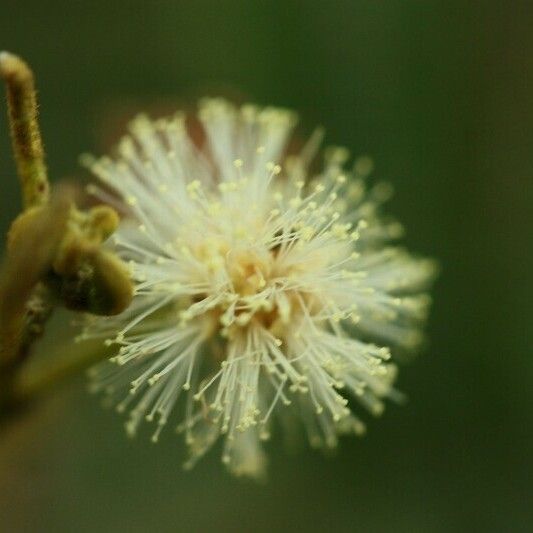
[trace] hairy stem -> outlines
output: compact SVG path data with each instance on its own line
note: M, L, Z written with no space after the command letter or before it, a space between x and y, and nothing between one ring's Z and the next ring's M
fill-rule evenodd
M48 201L49 193L49 186L44 157L44 150L37 118L38 112L33 73L25 62L17 56L7 52L0 52L0 75L6 83L10 130L18 174L22 184L23 202L25 208L41 205Z

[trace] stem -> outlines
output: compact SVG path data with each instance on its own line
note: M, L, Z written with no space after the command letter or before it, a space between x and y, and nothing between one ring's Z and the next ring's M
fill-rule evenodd
M73 348L72 342L65 345L55 354L52 362L31 365L29 360L17 368L4 368L4 372L0 373L0 431L5 430L6 425L22 416L33 401L46 394L54 391L71 377L75 376L88 369L93 365L109 357L111 349L106 347L99 341L88 341L76 346L76 355L72 354Z
M129 305L133 291L128 271L113 255L99 248L103 241L118 225L118 217L111 208L95 208L86 216L76 215L71 192L64 188L50 197L44 150L38 123L37 102L33 73L23 60L7 52L0 52L0 76L6 83L9 121L13 150L22 190L24 211L14 222L9 230L7 259L0 267L0 423L14 416L34 398L109 355L109 349L104 348L101 342L86 342L74 347L70 342L51 360L46 359L41 363L29 353L35 341L43 334L44 326L59 298L71 308L100 314L116 314ZM64 301L65 294L56 294L50 281L52 274L61 279L69 290L70 300ZM76 259L75 267L67 268L71 259ZM84 267L92 277L86 281Z
M19 177L22 185L24 209L44 204L48 201L49 193L49 187L44 157L44 150L37 118L37 101L33 73L25 62L17 56L7 52L0 52L0 75L6 83L10 128L14 153Z
M11 397L11 404L18 405L26 403L42 394L55 389L69 378L78 375L95 364L107 358L110 354L110 348L104 346L101 341L87 341L75 346L76 354L73 354L73 343L68 343L55 354L53 360L41 365L36 364L33 370L29 370L23 367L13 381Z

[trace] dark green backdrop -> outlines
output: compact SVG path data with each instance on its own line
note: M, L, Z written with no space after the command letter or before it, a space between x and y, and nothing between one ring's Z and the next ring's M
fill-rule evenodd
M321 123L327 127L329 140L375 156L377 177L392 180L398 193L389 208L406 224L408 247L439 258L444 269L435 291L435 304L429 328L431 343L425 354L402 369L399 385L411 398L406 407L390 406L382 420L371 421L367 437L346 441L332 461L307 450L293 456L276 446L271 450L270 481L264 487L233 479L224 473L215 453L190 473L182 473L175 437L170 430L159 445L125 439L119 419L85 393L82 379L63 390L25 422L0 438L0 530L49 532L240 531L366 531L375 532L533 531L533 396L531 247L533 150L533 6L532 2L375 0L243 1L100 0L82 1L4 0L0 7L0 47L22 54L33 66L39 82L43 130L51 173L56 179L79 175L77 157L83 150L99 151L122 115L163 99L166 103L186 101L206 91L242 94L261 103L284 105L300 110L307 124ZM0 226L4 231L17 212L19 199L4 114L0 115Z

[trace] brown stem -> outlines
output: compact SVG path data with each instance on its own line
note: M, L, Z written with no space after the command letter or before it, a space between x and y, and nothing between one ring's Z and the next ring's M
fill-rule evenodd
M0 75L6 83L10 128L13 148L19 176L22 186L24 208L45 204L49 196L49 187L44 157L44 150L37 118L38 112L33 73L25 62L17 56L7 52L0 52Z

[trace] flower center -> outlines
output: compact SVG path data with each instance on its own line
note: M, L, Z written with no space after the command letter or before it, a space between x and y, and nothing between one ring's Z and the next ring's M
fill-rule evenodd
M296 296L286 289L283 281L286 277L287 272L280 272L278 261L278 249L258 246L245 241L230 243L224 238L210 238L192 250L194 256L205 265L210 290L196 296L189 310L198 310L191 315L189 311L185 311L186 321L200 315L207 318L213 331L219 331L223 337L231 337L252 324L261 326L269 330L276 336L280 336L289 319L295 304L294 300Z
M235 293L242 297L246 297L254 295L260 292L265 288L271 269L271 261L272 257L260 257L256 254L248 251L229 253L227 268Z

